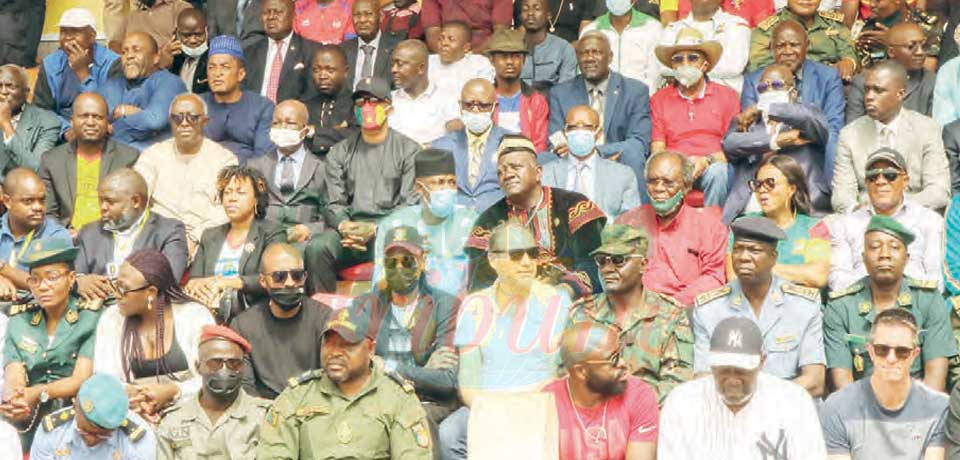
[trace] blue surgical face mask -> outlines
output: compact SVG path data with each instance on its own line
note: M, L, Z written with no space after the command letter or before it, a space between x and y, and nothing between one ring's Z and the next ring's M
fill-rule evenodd
M428 205L430 212L435 216L441 218L445 218L451 215L454 209L456 203L457 193L457 189L443 189L429 192L429 201Z
M461 115L461 119L467 129L470 133L479 135L485 132L492 124L492 112L480 112L462 111Z
M606 5L609 12L613 15L617 16L621 16L627 13L631 8L634 0L606 0Z
M588 156L593 152L596 142L596 135L593 131L577 129L566 133L567 145L571 154L578 158L582 158Z

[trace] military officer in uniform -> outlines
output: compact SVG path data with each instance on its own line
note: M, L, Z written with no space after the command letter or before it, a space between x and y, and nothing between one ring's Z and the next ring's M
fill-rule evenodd
M601 232L601 245L591 253L597 264L604 291L595 298L581 299L572 306L567 328L578 322L591 321L617 327L619 331L623 358L631 374L641 378L655 390L661 403L672 388L693 378L693 335L685 307L673 298L644 288L642 278L647 269L649 241L644 230L625 224L610 224Z
M101 312L99 303L82 302L70 291L76 277L72 264L78 251L70 242L57 238L46 238L33 241L30 253L22 262L29 270L28 284L34 299L32 303L13 305L3 348L4 364L4 382L0 415L15 423L23 433L22 440L24 450L29 448L37 420L52 411L69 405L69 399L76 395L81 383L92 374L95 330Z
M809 43L807 58L814 61L835 66L844 80L849 80L857 70L857 57L849 29L842 24L843 14L835 11L817 11L820 1L801 3L801 0L788 0L787 7L763 21L754 29L751 36L750 55L747 71L755 71L773 63L773 55L770 48L771 37L776 24L788 19L796 20L805 26Z
M733 269L737 278L723 287L697 296L693 319L695 342L694 370L698 375L710 373L709 356L710 339L717 324L729 317L746 317L754 321L763 333L765 359L763 368L765 372L801 385L814 397L823 396L825 388L825 360L821 323L820 294L817 289L795 285L772 274L777 258L777 242L786 238L786 233L766 217L745 217L732 222L733 244L731 255Z
M863 257L868 275L848 288L832 292L824 313L823 326L827 363L834 385L839 389L855 380L871 375L873 368L866 346L870 339L869 332L878 313L891 308L903 308L913 313L920 331L919 342L921 359L916 360L911 367L911 374L935 390L944 391L949 359L957 355L957 344L951 330L947 307L938 290L937 282L914 280L903 274L907 258L907 247L916 237L896 220L887 216L873 215L865 232Z
M156 456L156 440L148 425L128 407L129 401L123 385L117 378L107 374L95 374L84 382L74 400L74 405L44 417L31 449L30 458L34 460L68 459L73 460L154 460Z
M369 327L369 319L357 309L343 309L331 317L325 328L321 351L322 369L312 370L290 380L290 385L276 399L262 426L257 455L257 460L290 459L325 459L358 458L373 460L391 459L398 460L433 459L433 454L426 413L415 395L413 386L398 375L383 371L382 365L373 363L375 331Z
M209 325L202 328L198 353L198 361L195 366L204 383L199 394L183 398L175 405L163 412L157 431L158 445L158 460L254 460L260 426L271 403L267 400L250 396L242 390L241 375L245 365L244 356L252 350L251 344L238 333L227 327L218 325Z

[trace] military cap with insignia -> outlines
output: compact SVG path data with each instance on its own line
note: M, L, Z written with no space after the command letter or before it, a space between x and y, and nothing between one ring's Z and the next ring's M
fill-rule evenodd
M776 244L778 241L786 239L786 235L784 231L777 226L773 221L765 217L757 217L751 216L738 219L731 224L731 230L734 236L734 240L744 239Z
M893 218L888 216L880 215L873 215L868 224L865 233L877 231L885 233L898 239L908 246L914 241L915 235L909 230Z
M40 266L48 265L56 263L65 263L72 264L76 257L78 250L70 241L58 238L43 238L30 243L29 254L19 262L29 269Z
M419 178L443 175L451 175L455 174L455 160L452 152L448 150L427 148L421 151L414 157L414 163L415 177Z
M387 231L384 240L384 251L385 253L394 248L402 248L413 254L418 255L423 254L423 241L417 230L413 227L409 226L397 226Z
M648 239L646 232L639 228L630 225L613 223L608 225L602 230L601 237L601 245L589 254L592 255L601 254L618 255L625 255L633 253L636 249L645 243Z
M115 377L107 374L97 373L88 378L81 386L77 395L78 408L83 414L86 419L100 427L109 430L119 429L126 419L129 402L127 395L122 383Z
M335 312L331 315L324 328L323 333L325 335L330 332L334 332L341 336L347 342L353 344L361 342L364 338L368 338L372 340L376 340L375 331L369 327L369 314L366 309L360 308L347 307Z

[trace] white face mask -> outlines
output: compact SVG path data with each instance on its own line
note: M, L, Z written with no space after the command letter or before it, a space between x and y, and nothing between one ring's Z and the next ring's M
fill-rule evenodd
M492 112L472 112L463 110L465 111L461 111L461 120L464 124L467 130L474 134L481 134L487 130L492 124Z
M772 104L777 103L790 103L790 90L769 90L758 95L757 107L762 113L767 114L769 111Z
M687 88L691 87L703 78L703 72L699 67L695 67L691 65L682 65L674 71L674 75L677 80L682 86Z
M181 51L186 55L190 57L195 58L199 57L208 50L208 42L204 42L199 46L191 48L185 45L181 45Z
M302 143L305 137L304 130L299 130L283 128L270 128L269 135L270 139L277 147L284 148L288 148L297 146Z
M631 8L634 0L606 0L606 5L608 10L612 15L617 16L621 16L627 13Z

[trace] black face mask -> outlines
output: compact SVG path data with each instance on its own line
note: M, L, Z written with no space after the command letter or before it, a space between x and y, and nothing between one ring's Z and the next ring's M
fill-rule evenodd
M272 288L268 289L269 298L279 306L283 311L290 311L301 305L304 294L304 289L301 287L296 287L294 288Z
M205 390L212 396L218 399L224 400L232 398L236 396L241 387L241 376L239 372L231 370L225 366L216 372L202 376L203 386Z
M420 276L418 268L410 268L397 267L393 268L385 268L385 277L389 289L393 292L402 295L406 295L413 291L416 286Z

